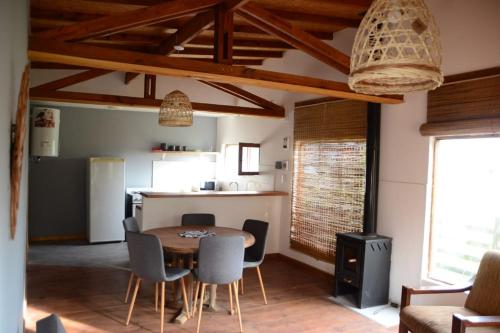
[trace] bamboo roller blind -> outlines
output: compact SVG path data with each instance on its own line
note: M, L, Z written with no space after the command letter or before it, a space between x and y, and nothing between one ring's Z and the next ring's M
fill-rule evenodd
M294 131L294 162L292 200L291 247L321 260L334 263L336 243L336 233L362 231L365 187L366 151L367 103L352 101L339 101L298 108L295 110Z
M432 136L475 135L494 134L500 134L500 76L493 76L485 78L461 82L445 85L433 91L429 92L428 101L427 122L420 127L421 135Z

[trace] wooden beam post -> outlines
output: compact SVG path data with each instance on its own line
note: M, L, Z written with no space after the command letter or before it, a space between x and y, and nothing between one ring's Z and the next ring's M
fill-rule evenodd
M305 52L323 62L337 69L343 73L348 74L350 70L350 58L346 55L305 31L284 20L263 8L253 3L248 3L237 10L237 14L241 16L249 22L259 28L283 40L296 48Z
M256 69L240 66L232 66L178 58L174 58L128 51L49 40L30 38L28 55L31 61L52 62L110 70L136 72L158 75L188 77L210 81L237 84L246 84L269 88L285 90L303 93L307 93L379 103L397 104L402 102L402 96L374 96L356 93L350 90L347 84L338 82L296 75Z
M156 75L146 74L144 78L144 98L153 99L155 99L156 91Z
M215 11L214 38L214 62L228 64L232 64L233 48L233 37L234 25L233 10L228 10L224 4L221 4L216 7Z

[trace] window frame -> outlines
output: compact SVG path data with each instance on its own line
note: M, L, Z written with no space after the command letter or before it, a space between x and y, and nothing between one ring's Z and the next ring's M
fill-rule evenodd
M430 192L431 197L430 200L430 210L429 215L427 240L428 244L427 249L427 259L426 272L424 278L431 281L446 285L452 285L456 283L437 278L431 275L431 271L433 260L432 256L433 252L433 230L434 216L436 208L436 186L437 168L439 161L438 154L439 146L438 148L439 143L445 140L470 139L493 138L500 138L500 134L479 134L477 135L462 135L436 136L432 137L433 142L431 143L432 151L431 153L432 159L429 164L432 170L431 177L432 182Z
M260 153L261 145L258 143L241 143L241 141L238 145L238 174L239 176L248 175L259 175L261 171L243 171L243 148L259 148L259 168L260 170L260 165L261 151Z

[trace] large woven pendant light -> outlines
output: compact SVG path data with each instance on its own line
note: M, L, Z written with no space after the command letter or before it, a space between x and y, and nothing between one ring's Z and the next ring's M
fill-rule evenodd
M441 71L441 49L438 30L431 14L423 0L374 0L359 27L355 39L351 56L351 71L348 82L350 87L356 92L370 94L400 94L412 91L431 90L441 85L443 81L443 75Z
M159 124L163 126L177 127L181 127L192 126L193 120L193 111L191 103L186 95L182 91L176 90L166 95L160 107L159 118Z

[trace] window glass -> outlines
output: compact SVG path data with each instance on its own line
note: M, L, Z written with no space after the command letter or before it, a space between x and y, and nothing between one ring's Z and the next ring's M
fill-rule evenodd
M432 207L429 276L434 279L450 283L459 283L470 279L477 271L480 259L488 249L500 249L500 137L490 138L443 139L436 140Z

